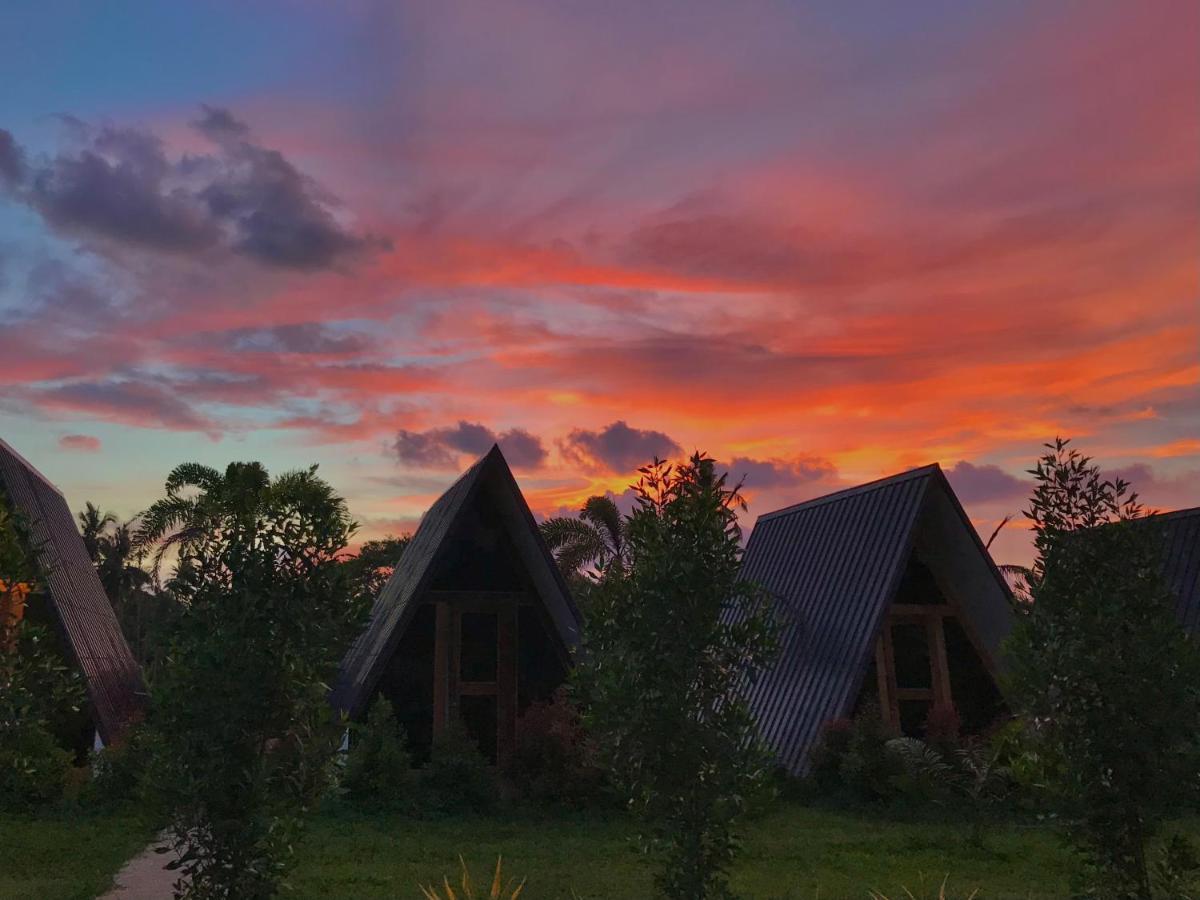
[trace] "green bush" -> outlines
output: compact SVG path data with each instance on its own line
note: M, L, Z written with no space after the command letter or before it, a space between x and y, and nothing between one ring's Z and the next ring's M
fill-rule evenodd
M0 812L28 812L62 799L71 769L72 754L60 747L47 729L37 722L23 722L7 726L0 731Z
M868 706L855 717L846 741L846 748L838 769L841 781L857 798L870 801L885 800L895 796L895 780L903 775L903 762L896 753L889 750L888 743L895 736L883 721L877 707Z
M581 808L597 801L603 792L604 783L603 774L596 761L596 748L583 727L578 710L568 697L565 689L560 689L549 702L532 703L520 720L515 749L504 772L525 799L537 803Z
M86 805L104 809L121 809L135 806L142 807L152 802L146 782L162 746L156 732L142 725L133 728L118 742L92 754L90 761L91 777L83 789L80 799Z
M455 723L433 739L430 761L420 771L420 781L427 807L432 812L446 813L485 812L495 807L498 795L498 786L494 775L475 740L469 736L461 724Z
M390 811L415 811L420 804L418 775L413 767L404 732L395 717L391 702L379 695L374 701L365 722L351 725L349 750L346 755L341 785L348 799L361 806Z

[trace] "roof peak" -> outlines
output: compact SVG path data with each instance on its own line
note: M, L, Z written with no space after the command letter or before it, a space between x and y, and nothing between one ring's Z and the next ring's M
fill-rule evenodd
M764 513L758 517L759 521L763 521L809 508L815 507L888 486L917 478L927 477L941 471L940 465L936 462L877 479L872 481L849 487L802 502Z
M28 470L41 481L57 493L64 496L60 488L47 478L42 472L20 453L1 437L0 440L0 448L16 459L22 466Z

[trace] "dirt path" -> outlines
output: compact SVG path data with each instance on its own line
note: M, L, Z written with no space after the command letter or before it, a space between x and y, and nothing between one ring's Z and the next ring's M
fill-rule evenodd
M160 843L156 840L138 855L130 859L115 877L115 888L100 896L99 900L172 900L172 884L178 879L178 873L163 868L174 855L157 853L154 848Z

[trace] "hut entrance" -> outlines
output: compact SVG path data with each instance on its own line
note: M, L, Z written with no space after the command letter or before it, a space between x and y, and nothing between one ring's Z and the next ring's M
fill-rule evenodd
M435 604L437 628L435 652L434 705L434 734L444 731L449 722L460 721L492 764L502 763L509 757L515 737L517 708L517 627L518 609L525 595L518 592L459 591L432 591L429 598Z
M909 559L894 602L876 643L874 665L880 710L887 725L907 736L925 737L927 719L934 708L955 708L965 733L976 733L989 725L1002 710L1002 700L975 641L964 627L958 605L943 592L932 572L914 553Z

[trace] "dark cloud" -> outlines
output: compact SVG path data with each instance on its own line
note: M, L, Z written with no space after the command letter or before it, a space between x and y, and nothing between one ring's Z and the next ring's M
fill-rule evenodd
M141 427L159 427L182 430L214 431L213 425L197 413L172 390L150 381L131 378L118 378L101 381L76 382L44 390L38 391L34 399L41 404L89 414Z
M204 115L192 125L216 145L216 152L169 159L159 138L147 131L125 128L74 126L83 146L30 167L22 164L20 150L7 132L0 132L0 177L51 225L62 232L160 251L195 252L222 247L272 266L303 269L331 268L363 252L385 245L377 238L352 233L337 220L329 205L335 202L279 152L252 141L249 128L225 109L204 107Z
M1026 480L1016 477L997 466L989 464L975 465L964 460L957 463L945 472L956 494L963 503L982 503L994 501L1019 501L1026 497L1030 491L1030 485Z
M172 183L172 171L158 140L145 132L105 129L94 136L90 146L73 155L61 155L45 165L32 167L26 178L25 200L54 227L75 234L85 234L164 251L195 251L216 245L222 236L219 224L206 214L202 204L182 187Z
M192 123L195 129L217 143L233 140L246 140L249 136L249 129L247 125L239 120L227 109L201 104L203 115Z
M836 474L836 467L828 460L817 457L798 457L791 459L772 458L768 459L755 459L744 457L734 457L728 465L719 464L718 468L727 468L733 481L744 480L746 489L755 490L786 488L832 479Z
M680 445L663 432L630 427L624 420L618 420L599 431L576 429L570 432L559 444L564 457L579 464L600 467L616 473L630 472L651 461L654 457L665 458L679 455L682 451Z
M544 462L547 454L540 437L517 427L499 434L483 425L460 420L454 427L422 431L399 430L392 446L393 451L400 462L431 466L453 466L462 455L479 456L487 452L493 444L499 444L509 463L516 468L536 468Z
M341 227L321 198L314 181L298 171L280 152L257 145L248 139L249 129L226 110L206 107L206 114L195 126L221 146L226 164L215 179L199 195L215 218L233 223L235 231L234 249L273 265L300 268L328 268L341 258L381 244L377 239L354 235Z
M237 350L260 352L270 352L308 355L327 354L331 355L352 354L364 350L368 343L362 336L353 334L338 335L318 322L294 324L257 329L243 329L215 334L213 340L223 342L227 341Z
M24 161L22 152L9 131L0 128L0 187L12 187L24 180Z

